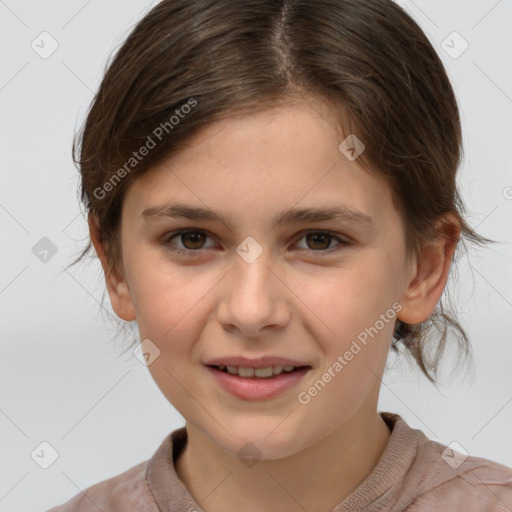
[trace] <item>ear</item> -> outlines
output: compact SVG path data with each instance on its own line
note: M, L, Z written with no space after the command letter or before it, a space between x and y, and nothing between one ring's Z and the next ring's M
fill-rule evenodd
M88 215L88 221L90 237L102 266L105 277L107 289L109 294L113 310L122 319L126 321L131 321L136 319L134 306L128 284L124 276L124 272L118 269L116 264L111 270L109 267L106 251L106 247L101 239L99 225L96 216L90 211Z
M457 243L460 237L460 220L453 214L449 213L440 218L436 225L438 236L435 240L425 245L420 254L412 264L405 292L401 303L403 307L397 317L401 321L411 324L418 324L428 319L438 303L446 285L452 260Z

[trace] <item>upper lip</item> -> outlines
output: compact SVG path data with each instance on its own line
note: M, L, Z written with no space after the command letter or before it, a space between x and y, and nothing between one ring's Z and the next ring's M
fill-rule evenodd
M209 360L203 364L210 366L217 366L221 365L228 366L254 368L265 368L271 366L284 366L288 365L298 367L311 366L298 361L280 357L266 356L258 358L253 358L230 356L232 357L222 357Z

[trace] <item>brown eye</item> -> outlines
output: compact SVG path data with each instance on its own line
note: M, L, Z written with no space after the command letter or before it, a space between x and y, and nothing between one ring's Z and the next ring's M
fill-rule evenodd
M205 236L203 233L196 231L192 231L190 232L186 232L181 234L181 241L185 247L185 248L190 249L199 249L203 246Z
M340 237L328 232L308 232L302 237L306 242L306 247L302 247L302 248L313 252L328 253L341 249L346 246L350 245L350 242ZM336 241L336 245L331 247L332 241Z
M198 230L189 230L185 231L176 232L171 236L167 237L164 243L167 246L173 251L181 254L185 253L192 256L199 255L201 250L207 248L204 244L206 240L210 238L205 232Z
M314 250L325 249L329 248L330 243L332 239L332 236L326 233L315 233L306 235L307 240L310 248Z

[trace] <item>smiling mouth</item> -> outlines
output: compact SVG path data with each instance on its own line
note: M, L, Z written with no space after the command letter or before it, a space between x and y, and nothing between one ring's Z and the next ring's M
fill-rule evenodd
M258 368L218 365L210 365L211 368L235 376L244 378L263 379L269 379L284 374L289 374L303 369L310 368L310 366L275 365L262 368Z

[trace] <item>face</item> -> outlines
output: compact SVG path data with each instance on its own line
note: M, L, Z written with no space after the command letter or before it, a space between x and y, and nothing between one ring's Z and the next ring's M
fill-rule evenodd
M115 310L127 320L135 318L151 358L149 371L164 395L188 421L218 445L235 454L249 440L269 459L292 455L343 427L351 419L375 412L379 386L400 304L410 276L407 269L402 218L393 205L389 187L346 157L338 148L343 139L325 106L303 102L282 106L255 114L234 116L203 128L182 151L134 180L126 191L120 228L125 282L118 286ZM260 367L259 375L267 375L269 365L275 377L229 375L221 366L250 368L235 371L248 374ZM195 209L206 209L223 218L216 219L190 215ZM315 216L311 213L339 208L340 216ZM280 367L291 365L300 369L278 374Z

